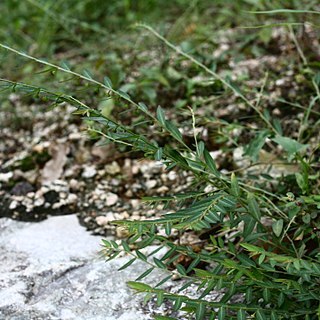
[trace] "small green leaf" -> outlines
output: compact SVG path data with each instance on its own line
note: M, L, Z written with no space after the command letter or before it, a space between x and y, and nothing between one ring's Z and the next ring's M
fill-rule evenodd
M198 299L201 299L210 293L214 288L216 284L216 279L212 279L207 282L207 286L206 288L199 297ZM196 274L198 274L199 270L198 268L196 271ZM210 274L210 277L214 275Z
M142 253L138 250L135 251L139 259L144 260L142 261L147 261L147 257Z
M253 140L251 140L247 147L245 149L244 155L247 155L251 157L253 161L257 161L259 157L259 153L263 146L264 146L266 138L269 136L269 132L267 131L260 131Z
M250 252L252 252L256 254L257 253L263 253L265 252L264 249L254 245L246 243L241 243L240 245Z
M154 295L153 294L149 292L150 293L146 293L143 300L143 304L145 305L152 299Z
M216 223L220 221L220 218L218 214L217 213L217 212L211 210L205 215L204 219L210 223Z
M220 301L221 303L225 303L229 302L232 297L234 294L236 290L236 287L234 283L233 282L230 286L229 290L227 291L221 299Z
M119 247L118 243L113 240L110 240L110 242L115 249L118 249Z
M165 116L163 109L159 106L158 105L157 112L157 118L159 122L160 122L163 127L166 127L166 123Z
M218 203L220 207L221 206L222 206L226 208L227 209L233 209L235 207L236 203L236 202L233 197L228 196L224 196L226 197L221 198Z
M300 260L299 259L295 259L293 262L293 264L296 270L300 271L301 267Z
M125 92L121 90L118 90L117 92L119 96L125 99L126 100L131 100L131 98L128 93Z
M168 237L171 233L172 224L169 222L168 221L165 225L165 232Z
M241 263L245 266L250 267L256 267L256 265L254 261L252 260L245 254L240 253L240 254L237 255L237 257Z
M62 61L61 65L63 69L70 71L70 64L66 61Z
M140 282L130 281L128 283L127 281L127 285L129 286L129 288L139 291L144 292L152 291L152 288L148 285Z
M281 307L284 302L285 298L284 294L281 292L280 293L278 297L278 307Z
M145 112L148 112L148 109L145 103L141 102L138 103L138 104L140 108L141 109Z
M267 320L267 318L263 311L259 309L258 311L257 309L256 315L256 319L259 320Z
M282 135L283 134L282 125L281 127L281 122L278 118L274 118L272 122L274 127L279 135Z
M84 70L83 72L84 76L90 79L92 79L92 73L88 70Z
M103 239L100 241L102 241L104 246L107 248L111 248L111 243L107 240Z
M275 311L272 311L271 314L271 320L278 320L279 319Z
M261 214L260 209L254 195L252 193L248 193L248 197L247 197L249 213L258 221L260 221L261 218Z
M246 320L246 315L244 310L242 309L240 309L237 313L237 320Z
M162 148L158 148L156 152L154 157L156 161L160 161L162 158L163 153L163 149Z
M209 320L215 320L216 318L216 312L215 311L211 311L210 313L210 317Z
M157 316L157 315L153 318L156 320L176 320L176 318L174 318L166 316Z
M220 278L217 283L216 285L216 289L219 290L223 288L224 287L224 283L223 278Z
M278 237L281 235L283 228L284 223L283 219L280 219L272 223L272 229L275 235Z
M185 269L181 264L177 264L176 267L177 271L182 275L186 275L187 274Z
M105 76L104 79L104 83L107 87L111 89L112 87L112 83L109 77Z
M239 187L237 178L235 174L233 173L232 172L231 179L231 191L232 195L235 195L233 196L238 197L240 194L240 189Z
M305 176L300 173L301 172L296 172L295 175L297 183L299 187L305 195L308 192L309 188L309 184L308 179L304 177Z
M226 310L224 306L220 307L220 308L218 312L218 320L224 320L226 315Z
M320 86L320 72L317 72L313 78L314 82L318 85L316 86Z
M203 154L203 152L205 148L205 145L203 141L199 141L197 145L197 152L199 159Z
M302 220L305 224L309 224L311 220L311 218L310 214L306 213L308 214L306 214L302 216Z
M159 291L158 293L157 291L157 306L160 307L164 301L164 295L163 291Z
M196 312L196 320L200 320L204 319L206 308L206 307L205 303L201 302L200 302L197 307Z
M220 175L220 173L217 169L214 161L210 154L207 150L208 149L204 149L203 153L205 161L210 171L217 177L221 176Z
M262 264L266 257L265 254L261 254L259 257L258 262L260 264Z
M98 105L98 109L104 117L109 118L112 113L113 110L115 105L114 106L114 101L111 97L111 99L106 99L101 101Z
M159 282L155 285L155 288L159 287L163 284L170 280L172 277L172 275L170 275L166 277Z
M252 231L253 231L257 223L257 222L251 215L247 215L246 219L243 219L244 223L243 234L243 236L246 242L247 240L248 242L247 238L252 235Z
M252 288L250 287L251 288L247 288L245 295L245 299L248 304L251 303L253 295Z
M148 269L135 279L135 281L137 281L141 280L150 274L154 269L154 267L152 267Z
M188 282L184 284L184 285L179 288L178 292L180 292L191 286L193 283L194 285L194 281L188 281Z
M166 252L161 259L161 261L163 261L171 257L172 257L175 252L177 248L176 246L172 246L174 247L170 247L172 248Z
M170 160L174 161L173 165L175 165L177 164L182 168L189 170L190 168L188 163L184 157L176 150L167 145L165 147L165 151L168 156L168 157L172 158ZM169 170L169 167L166 169Z
M223 241L222 237L218 237L217 239L218 245L220 248L224 248L225 246L224 239Z
M263 291L263 298L266 303L267 303L270 301L271 293L270 295L270 290L268 288L264 288Z
M178 311L181 307L183 302L183 299L180 295L175 301L173 308L174 311Z
M173 123L169 121L165 121L165 126L167 129L171 134L174 138L180 141L182 141L182 135L179 130Z
M158 268L165 269L168 267L160 260L156 258L153 258L154 262Z
M136 258L132 258L134 259L129 260L126 264L119 268L118 271L120 271L127 268L128 267L133 264L136 260Z
M199 263L201 260L200 256L197 257L197 258L192 261L188 268L186 272L188 273L192 271L192 269L196 267Z
M278 144L291 156L300 151L304 151L308 146L309 145L299 143L295 140L288 137L284 137L279 135L272 139L272 140Z

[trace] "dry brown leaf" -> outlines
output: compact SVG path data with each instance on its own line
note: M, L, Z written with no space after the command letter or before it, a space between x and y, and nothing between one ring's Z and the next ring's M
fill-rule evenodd
M69 147L67 144L63 143L54 143L52 142L49 148L49 153L52 157L52 159L47 162L44 167L42 171L41 180L42 184L44 184L52 182L60 178L63 172L63 169L67 161L67 155L69 151Z

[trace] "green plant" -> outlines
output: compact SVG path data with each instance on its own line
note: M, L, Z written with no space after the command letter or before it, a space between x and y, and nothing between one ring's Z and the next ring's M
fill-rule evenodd
M80 73L72 71L64 64L60 66L44 61L4 45L0 46L20 56L41 64L52 74L61 72L89 83L106 98L114 99L125 108L143 115L144 125L154 125L158 137L166 137L160 142L154 136L151 140L138 124L112 118L107 114L91 107L70 95L22 83L1 79L4 89L26 92L37 99L50 101L53 106L68 103L76 107L75 114L81 115L92 123L89 131L100 135L107 140L144 153L145 157L162 161L168 171L176 166L193 173L195 180L189 192L161 197L145 198L146 203L172 205L176 212L164 214L161 219L140 221L117 221L118 225L127 229L129 236L120 242L103 240L103 253L110 260L116 258L122 251L133 257L123 268L127 268L137 260L143 260L149 267L134 281L129 282L129 286L137 291L146 293L147 298L155 296L159 306L166 300L173 302L173 311L180 310L199 319L318 319L320 315L320 264L319 245L320 227L319 210L320 206L318 161L319 157L319 143L309 143L310 137L317 137L317 127L310 129L308 123L314 104L319 99L318 74L304 64L307 79L311 85L311 101L303 116L298 138L284 135L280 122L275 121L259 104L248 98L238 84L231 80L229 76L224 77L170 42L149 26L139 25L150 32L183 59L190 62L209 75L230 95L236 96L238 103L242 102L257 115L258 129L248 127L243 124L238 124L252 139L243 143L247 145L245 152L251 162L248 167L237 171L224 173L219 170L205 143L196 130L199 122L194 109L186 109L190 116L185 120L193 130L193 142L187 143L176 122L168 118L168 112L159 106L155 111L143 103L134 101L128 93L115 88L110 79L106 76L103 82L95 80L89 72ZM251 174L247 169L260 165L260 151L270 152L270 148L287 165L299 167L295 173L290 172L280 177L273 176L272 172ZM192 284L198 287L199 296L196 300L181 293L173 293L162 288L176 273L185 280L179 292ZM156 268L167 270L168 275L152 286L142 282ZM188 233L193 234L198 240L196 244L179 244L179 236ZM206 296L213 290L223 290L225 295L218 301L206 300ZM145 254L144 249L155 244L158 249ZM274 184L283 186L280 192L273 191ZM220 121L221 127L231 127L230 123ZM174 319L171 317L158 317L158 319ZM242 143L235 140L233 147ZM157 71L149 77L156 78ZM220 134L228 135L227 131Z

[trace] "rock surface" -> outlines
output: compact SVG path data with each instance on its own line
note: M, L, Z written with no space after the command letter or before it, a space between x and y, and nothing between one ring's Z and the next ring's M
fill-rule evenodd
M116 319L125 320L152 319L139 308L142 297L136 296L126 287L126 281L135 279L144 269L142 264L138 264L134 267L120 272L116 270L127 261L128 257L122 257L107 263L99 258L98 251L101 237L91 235L80 226L75 215L53 217L37 224L15 221L5 218L0 219L0 319L21 320L49 320L53 319L62 320L112 320Z

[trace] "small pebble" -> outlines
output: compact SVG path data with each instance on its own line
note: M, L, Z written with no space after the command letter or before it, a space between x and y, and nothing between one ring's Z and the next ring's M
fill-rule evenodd
M139 206L140 202L138 199L133 199L130 201L133 208L137 208Z
M67 199L68 203L76 203L78 198L76 194L71 193L69 194Z
M13 172L8 172L6 173L0 173L0 182L5 182L5 183L9 182L9 181L13 176Z
M78 140L82 139L81 138L81 133L77 132L74 132L69 134L69 139L73 141Z
M98 216L97 218L96 216L96 221L99 226L104 226L108 224L110 220L105 216Z
M9 208L11 210L13 210L17 208L18 204L18 202L14 200L10 203Z
M152 189L157 185L157 181L155 180L148 180L145 184L148 189Z
M116 161L113 161L112 163L105 166L105 171L110 175L115 175L121 172L121 169L119 165Z
M82 173L82 177L86 179L89 179L94 177L97 173L96 168L92 166L87 166L89 167L85 167L83 172Z
M166 186L164 185L160 187L156 190L157 192L158 193L163 194L169 191L169 188Z
M106 203L107 206L112 206L116 204L117 203L119 198L118 195L110 192L107 194Z

